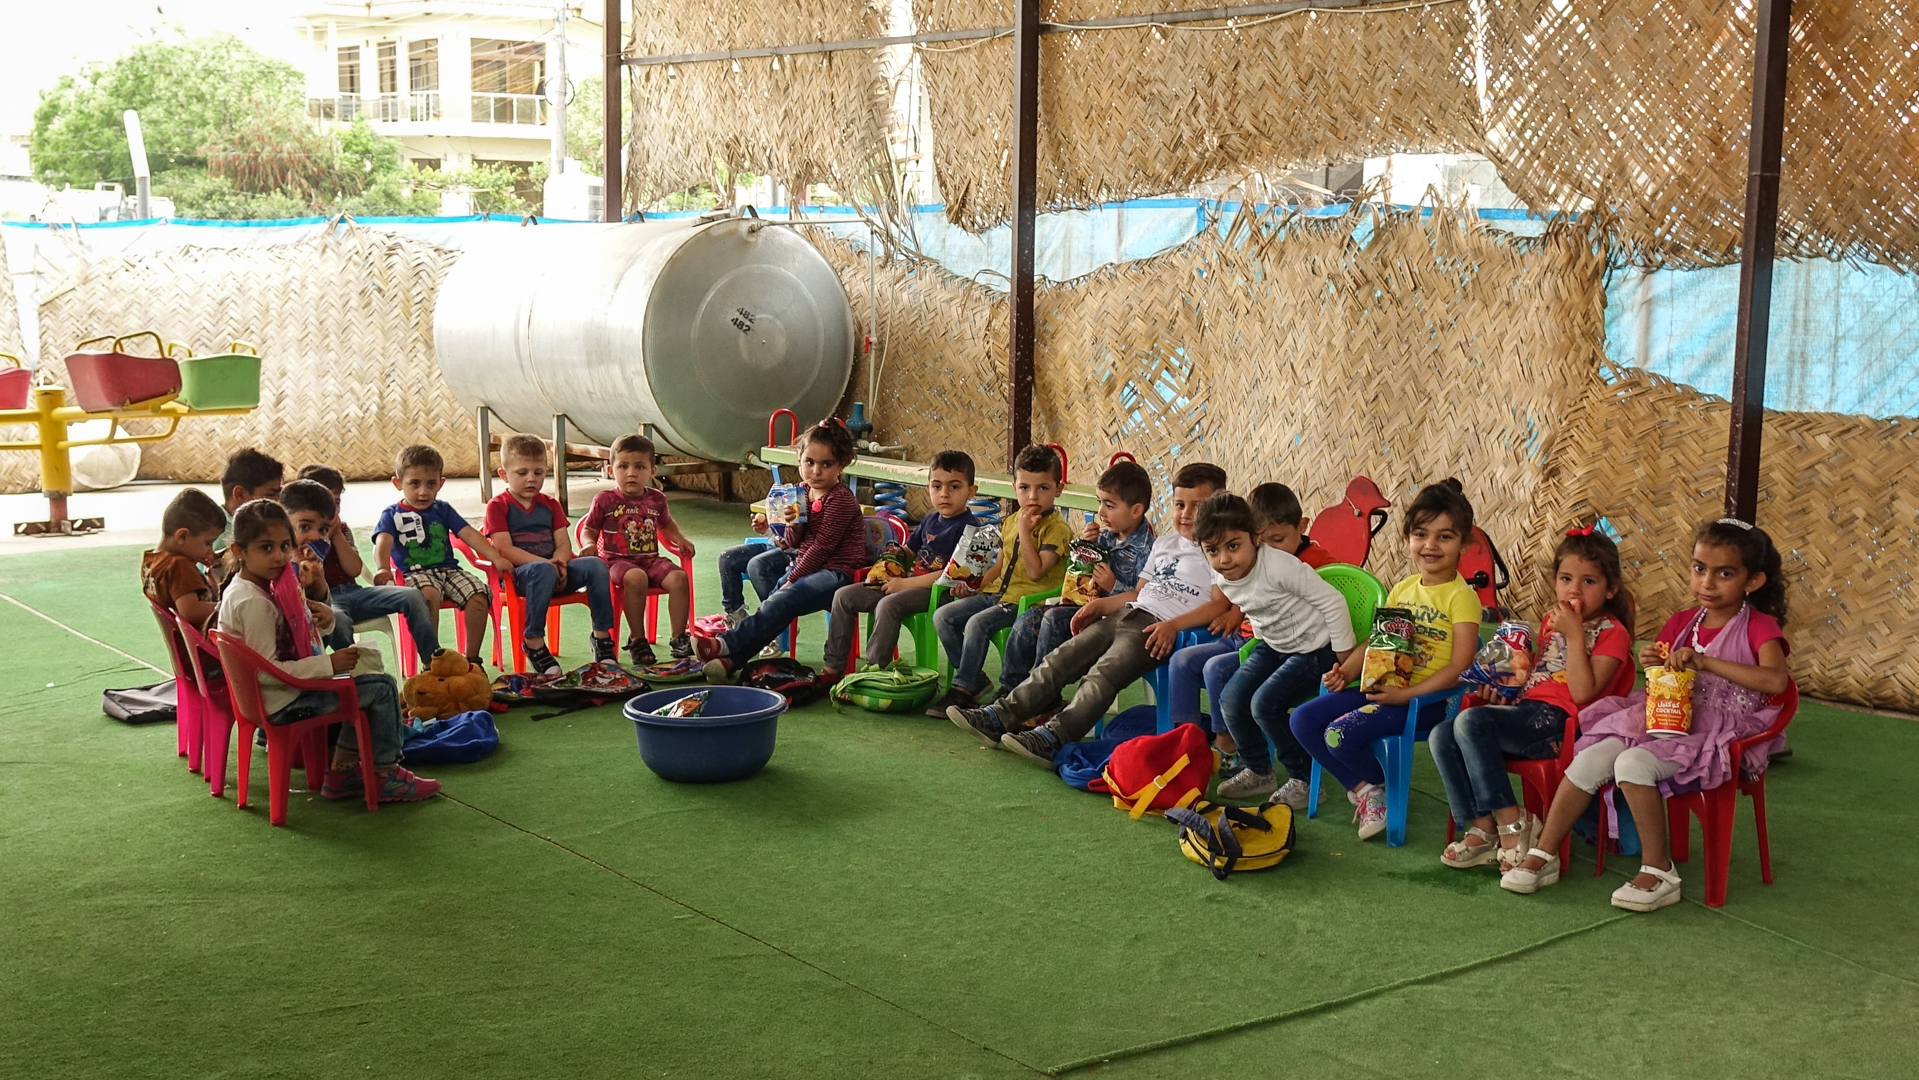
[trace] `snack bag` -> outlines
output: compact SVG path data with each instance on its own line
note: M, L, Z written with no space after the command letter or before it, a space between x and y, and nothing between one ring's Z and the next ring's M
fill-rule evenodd
M1532 632L1529 624L1522 621L1504 621L1499 624L1493 636L1477 651L1473 664L1461 675L1463 681L1486 687L1488 700L1493 703L1508 703L1516 701L1527 683L1534 666Z
M1418 656L1413 613L1406 609L1381 607L1375 611L1372 630L1367 640L1359 689L1364 693L1390 687L1409 687Z
M1692 687L1696 672L1660 666L1646 669L1646 729L1648 735L1658 738L1667 738L1689 734L1692 724ZM1661 642L1659 649L1662 657L1669 653L1669 648Z
M685 718L701 715L711 695L711 690L698 690L654 711L653 715L674 718Z
M867 572L863 583L870 587L881 588L889 580L912 576L916 557L912 551L896 543L889 543L877 562Z
M771 487L765 501L768 524L778 535L783 535L788 527L805 523L808 503L808 492L803 484L782 484Z
M1093 571L1107 560L1108 550L1093 541L1075 539L1069 547L1066 570L1058 603L1066 605L1083 606L1100 597L1103 593L1094 581Z
M983 575L997 562L1000 554L1000 532L992 525L965 525L952 557L936 582L936 586L961 587L971 590L978 590Z

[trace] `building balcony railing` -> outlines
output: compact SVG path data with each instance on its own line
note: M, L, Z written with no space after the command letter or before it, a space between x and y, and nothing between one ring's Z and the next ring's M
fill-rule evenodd
M432 122L442 119L440 93L436 91L423 91L408 94L360 95L339 95L332 97L311 97L307 99L307 114L310 119L349 122L362 116L374 122Z
M477 123L536 125L547 124L549 117L549 102L541 95L527 94L474 93L471 97L472 120Z
M440 93L436 91L417 91L408 95L407 114L406 119L412 122L426 122L437 121L442 118Z

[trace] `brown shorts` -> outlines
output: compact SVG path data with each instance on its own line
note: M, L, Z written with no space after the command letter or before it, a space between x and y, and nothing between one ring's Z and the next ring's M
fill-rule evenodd
M628 571L637 569L645 575L651 588L663 588L666 577L682 569L678 564L659 556L629 555L607 557L609 579L615 587L623 586L625 577Z

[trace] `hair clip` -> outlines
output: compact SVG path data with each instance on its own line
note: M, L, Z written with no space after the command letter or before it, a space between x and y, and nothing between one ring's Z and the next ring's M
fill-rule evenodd
M1595 534L1595 526L1588 526L1571 528L1565 531L1565 535L1569 537L1578 536L1589 537Z
M1733 517L1723 517L1714 522L1717 524L1732 525L1747 531L1752 531L1755 527L1754 525Z

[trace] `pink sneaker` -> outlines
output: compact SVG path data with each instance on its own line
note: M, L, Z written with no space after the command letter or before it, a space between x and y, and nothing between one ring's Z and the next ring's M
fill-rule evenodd
M1359 792L1357 802L1358 838L1363 841L1378 835L1387 829L1387 813L1384 788L1378 785L1370 785Z
M325 771L321 791L322 796L331 800L338 800L362 794L364 788L360 767L357 763L347 770L337 770L330 768Z
M380 789L377 796L379 802L408 802L428 799L439 792L442 785L438 780L418 777L403 767L396 765L377 774L376 778L380 781Z

